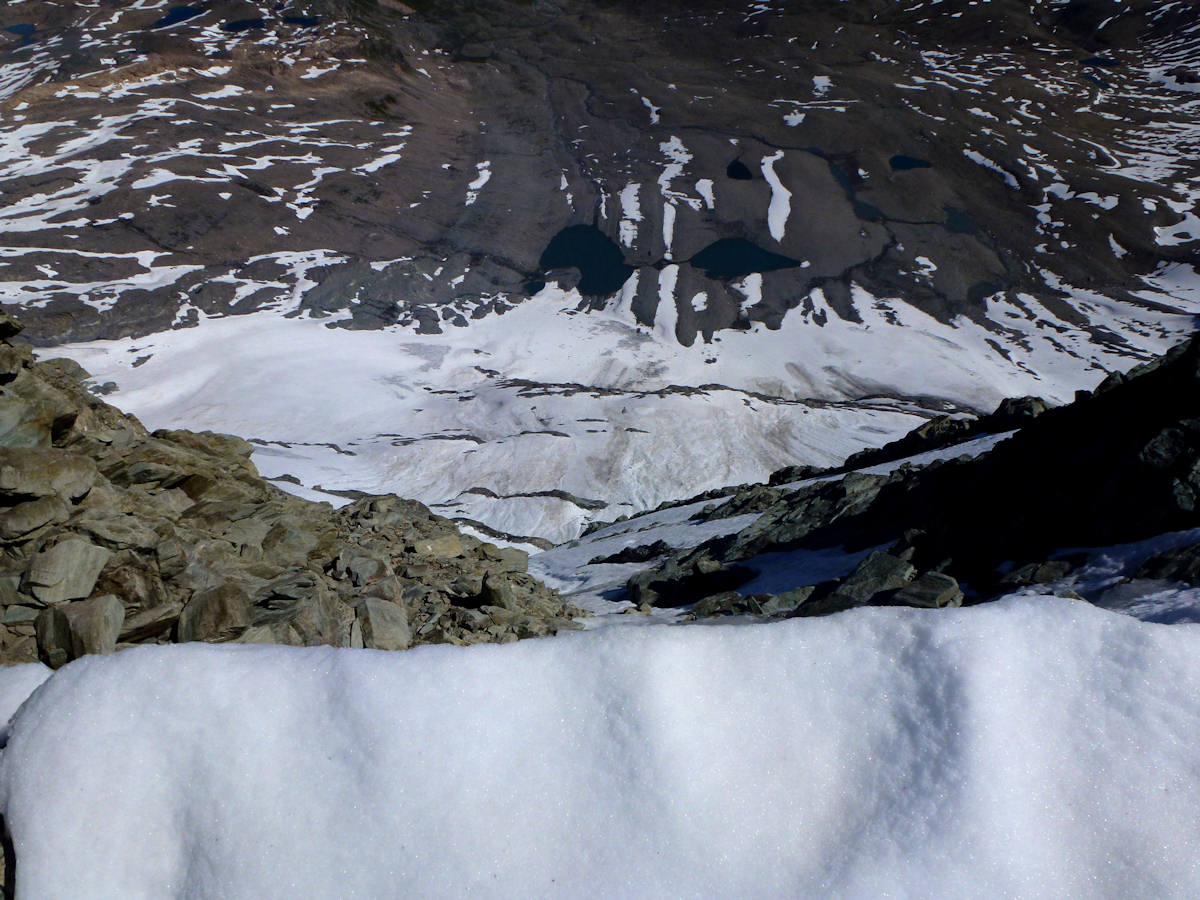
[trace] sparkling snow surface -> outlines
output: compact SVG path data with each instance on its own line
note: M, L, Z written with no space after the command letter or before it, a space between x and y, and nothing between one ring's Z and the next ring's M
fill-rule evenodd
M952 611L876 609L768 625L615 629L499 647L424 647L406 653L201 645L144 648L76 661L54 675L16 714L0 766L0 803L17 852L17 895L42 898L306 898L595 896L1181 898L1200 893L1200 629L1146 624L1075 601L1038 597Z

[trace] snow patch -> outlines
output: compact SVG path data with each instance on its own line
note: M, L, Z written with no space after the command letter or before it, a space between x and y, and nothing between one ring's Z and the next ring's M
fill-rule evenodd
M781 242L785 236L786 224L790 213L791 193L784 185L774 169L775 164L784 158L785 152L780 150L772 155L763 157L761 168L762 174L770 186L772 194L768 212L768 225L770 233L776 242Z

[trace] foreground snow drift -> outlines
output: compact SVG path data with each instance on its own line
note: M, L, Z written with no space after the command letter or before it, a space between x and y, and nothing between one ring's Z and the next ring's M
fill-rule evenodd
M43 898L107 897L664 896L1195 896L1200 889L1200 744L1200 629L1149 625L1064 599L1028 598L960 611L861 610L824 619L755 626L620 629L501 647L422 648L405 653L198 646L140 649L71 664L44 684L17 713L0 773L3 810L16 845L18 895Z

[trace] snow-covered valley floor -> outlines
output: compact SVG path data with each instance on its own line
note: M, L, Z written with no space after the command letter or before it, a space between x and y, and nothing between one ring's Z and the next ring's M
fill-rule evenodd
M1003 354L993 349L991 332L964 317L948 326L903 303L891 305L860 290L855 295L860 322L792 315L774 332L760 325L684 348L671 335L637 325L624 296L602 310L579 313L580 295L551 286L505 312L435 336L400 327L373 332L333 328L329 319L285 318L279 310L199 321L199 326L137 338L55 347L44 354L70 356L114 391L107 399L150 426L231 432L258 442L254 459L263 474L304 496L338 502L336 491L392 492L423 501L444 516L475 521L504 533L562 542L577 537L590 521L609 521L717 487L763 480L774 470L790 464L834 465L853 452L893 441L932 416L956 409L991 411L1004 396L1038 395L1058 403L1096 385L1109 370L1123 370L1164 351L1193 330L1194 277L1183 283L1146 279L1161 307L1144 309L1079 291L1076 298L1096 323L1124 336L1122 347L1093 344L1044 310ZM1078 346L1063 353L1067 333Z

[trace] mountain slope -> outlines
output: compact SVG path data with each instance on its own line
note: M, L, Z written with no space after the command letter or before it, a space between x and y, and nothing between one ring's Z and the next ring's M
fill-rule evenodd
M289 449L261 465L314 486L397 490L508 532L568 538L590 519L611 517L794 463L828 464L950 409L991 409L1004 395L1035 394L1059 401L1163 350L1193 329L1200 293L1195 273L1197 96L1189 67L1200 32L1179 4L897 2L698 4L555 3L429 4L310 2L280 9L243 2L65 6L29 0L6 11L12 35L2 63L5 212L0 301L20 305L40 341L123 340L70 352L127 393L119 401L160 426L196 420ZM359 358L403 399L344 429L315 414L304 429L290 412L311 402L312 384L256 383L254 358L230 357L229 378L249 385L244 398L212 378L180 377L168 328L198 325L193 351L221 358L234 330L280 354L311 339L279 317L389 335L389 342L329 338L319 385L333 397L356 397ZM746 459L729 464L733 443L707 438L718 426L744 437ZM214 329L212 319L253 312L273 324ZM813 424L813 403L845 405L834 419ZM354 472L322 444L355 445ZM170 384L170 402L145 392Z

